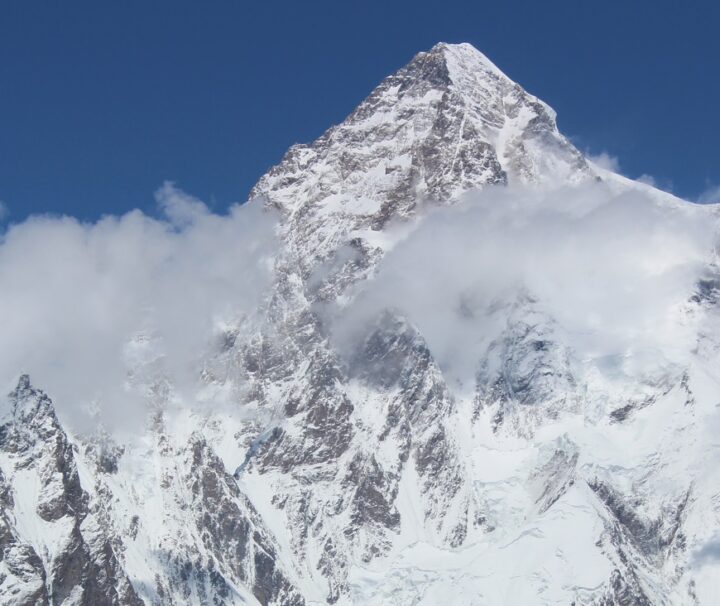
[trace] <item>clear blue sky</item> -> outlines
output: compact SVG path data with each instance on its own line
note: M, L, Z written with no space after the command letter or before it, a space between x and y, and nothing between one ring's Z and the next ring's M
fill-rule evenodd
M9 207L7 221L17 221L34 212L66 213L89 219L134 208L153 209L153 191L168 179L222 211L231 202L244 200L253 183L294 142L309 142L342 118L384 77L438 41L471 42L491 58L504 72L557 109L560 127L581 149L618 156L622 171L630 176L652 175L661 186L693 199L709 186L720 184L720 152L716 141L720 132L720 3L652 1L596 2L508 1L364 2L321 1L263 2L131 0L58 1L8 0L0 3L0 199Z

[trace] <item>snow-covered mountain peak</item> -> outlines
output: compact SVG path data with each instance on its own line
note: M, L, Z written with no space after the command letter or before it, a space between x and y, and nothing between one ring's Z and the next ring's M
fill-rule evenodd
M203 350L167 337L167 349L192 349L190 365L165 357L164 338L191 325L172 320L161 330L132 323L121 357L127 367L121 389L102 379L120 414L137 421L132 434L98 430L96 435L64 426L66 401L43 373L31 368L0 406L0 604L86 606L169 605L354 606L359 604L670 606L715 604L720 575L720 274L711 243L716 241L715 211L680 201L588 163L558 131L553 110L515 83L471 45L438 44L386 79L340 124L311 144L293 146L279 164L261 178L252 194L280 212L270 279L250 306L236 289L218 289L202 277L224 276L248 288L256 274L221 266L244 251L226 245L249 234L230 218L209 216L203 242L224 224L232 237L198 248L186 237L181 251L194 263L181 273L182 288L159 289L163 294L206 290L227 306L193 305L189 316L213 318L199 331ZM94 365L67 365L78 391ZM91 286L112 281L113 272L92 273ZM67 335L51 321L36 323L45 333ZM89 356L106 349L91 330ZM174 317L181 297L161 297ZM67 353L80 348L64 339L55 351Z
M350 232L380 231L389 221L413 215L419 201L444 204L457 200L466 191L488 185L541 183L549 181L579 182L596 176L581 153L557 130L554 111L516 84L470 44L439 44L415 56L407 65L383 80L342 123L329 129L312 144L292 146L280 163L265 174L251 192L251 198L260 197L286 217L288 239L297 241L298 254L306 260L327 258Z
M254 188L251 197L264 196L275 206L289 210L345 194L363 197L366 201L355 200L355 212L378 214L378 205L386 212L402 198L423 196L442 201L455 197L464 190L488 184L515 182L537 182L559 177L577 181L587 177L591 172L583 156L557 130L554 111L506 76L481 53L469 44L452 45L440 43L427 52L418 53L406 66L387 78L339 125L331 128L312 144L292 146L280 164L268 172Z
M419 52L405 68L408 81L424 77L429 82L434 82L438 88L452 87L469 101L481 91L491 94L506 86L518 86L485 55L469 43L450 44L440 41L427 52ZM553 110L546 106L550 113L554 116Z
M493 72L502 77L506 77L498 67L485 55L471 44L467 43L454 43L438 42L429 51L419 53L418 56L429 54L441 55L446 62L458 61L461 64L460 69L467 71L477 71L482 69ZM448 67L452 75L454 71L450 65Z

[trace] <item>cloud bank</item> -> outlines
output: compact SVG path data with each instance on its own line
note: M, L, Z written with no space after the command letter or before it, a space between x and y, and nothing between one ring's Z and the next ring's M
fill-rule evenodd
M335 335L342 347L351 347L383 309L395 308L417 326L439 363L460 382L471 381L484 348L505 329L508 313L522 291L537 300L536 309L554 319L565 340L572 345L579 360L618 359L639 364L645 359L672 361L687 356L696 336L687 307L688 301L714 253L715 221L712 209L690 204L675 204L656 199L650 191L628 191L621 193L600 183L573 188L564 187L542 190L499 188L470 193L460 204L429 213L381 262L375 279L359 287L352 304L334 312Z
M618 359L623 366L682 360L693 346L697 330L687 302L715 255L716 212L713 207L674 203L643 189L623 192L601 183L581 186L537 189L491 188L468 194L459 204L427 211L413 223L387 233L398 241L380 263L373 278L358 285L343 307L327 310L333 337L341 351L352 350L384 309L397 309L417 327L450 378L468 386L488 345L506 329L508 317L522 292L535 300L535 311L554 319L561 339L572 345L578 361ZM272 278L272 260L276 254L275 217L264 212L260 203L232 207L226 215L214 215L202 202L167 183L155 194L163 216L154 219L138 211L88 224L69 218L34 217L8 228L0 240L0 313L5 320L0 335L0 384L8 393L20 373L30 373L34 384L50 393L65 421L85 419L84 411L97 409L107 424L145 421L132 411L146 411L142 393L158 374L169 378L191 405L202 356L222 331L257 313ZM347 249L338 251L340 265L347 261Z
M212 214L203 203L167 183L155 194L163 216L154 219L136 210L121 216L107 216L95 223L82 223L71 217L33 217L9 228L0 238L0 316L4 319L0 337L0 384L7 392L20 373L29 373L34 384L50 393L61 415L79 423L88 408L100 409L104 422L141 421L131 410L139 405L127 382L145 369L162 367L162 373L181 383L181 378L198 375L194 364L220 328L256 310L271 277L271 259L275 249L274 218L262 210L261 204L235 205L223 216Z

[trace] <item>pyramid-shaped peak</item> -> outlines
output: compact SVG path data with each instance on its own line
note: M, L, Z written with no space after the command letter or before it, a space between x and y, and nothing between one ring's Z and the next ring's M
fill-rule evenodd
M401 114L407 114L403 109L411 109L414 114L427 110L434 112L438 103L441 99L457 108L465 108L480 130L500 129L507 120L514 121L518 115L534 116L550 130L556 131L555 112L541 100L526 91L501 71L491 60L469 43L452 44L440 42L427 51L419 52L404 66L383 80L379 85L349 117L346 123L354 123L365 120L372 114L385 113L391 107Z
M370 208L373 227L381 226L389 218L409 214L417 199L445 202L455 200L468 190L488 185L514 183L537 183L549 180L572 182L591 177L586 160L557 129L554 111L509 78L483 54L470 44L438 43L429 50L416 54L409 63L383 80L342 123L331 128L312 144L293 146L280 163L261 178L251 195L292 213L302 207L322 208L328 213L328 200L347 208L358 208L349 214L363 218Z
M430 49L429 53L443 58L450 67L472 71L479 69L487 69L499 76L507 77L488 57L470 43L459 43L455 44L439 42Z
M32 389L30 378L28 374L23 374L19 377L15 392L20 393L28 391Z
M486 56L469 43L451 44L440 42L427 51L418 53L408 64L390 77L404 82L406 88L427 86L439 90L453 88L457 91L472 95L473 91L478 89L495 90L518 86L508 77Z
M22 374L19 378L16 386L13 391L8 394L11 401L17 404L18 403L31 398L35 396L37 392L33 387L30 378L28 374Z

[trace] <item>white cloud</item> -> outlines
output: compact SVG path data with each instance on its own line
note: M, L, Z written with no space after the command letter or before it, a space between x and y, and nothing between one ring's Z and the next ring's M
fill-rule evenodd
M174 183L167 181L156 191L155 196L158 205L168 220L176 227L181 229L193 224L207 217L210 213L209 209L203 202L175 187Z
M711 537L699 548L694 551L691 555L691 563L694 567L699 568L709 564L713 564L720 561L720 533L717 533Z
M499 188L469 194L463 203L431 213L419 223L415 230L385 257L374 280L361 286L354 303L336 314L334 327L338 343L353 344L382 309L399 308L420 330L439 362L465 382L471 379L483 349L502 327L505 316L491 311L512 302L521 289L530 293L543 311L554 317L581 359L634 355L659 351L667 358L687 354L693 342L693 333L682 311L712 253L715 225L704 208L690 204L678 207L657 203L650 193L632 191L618 195L602 183L583 187L538 190Z
M460 376L474 371L482 349L502 327L492 306L509 302L520 287L530 292L569 336L580 358L658 351L666 357L687 349L693 327L678 321L678 310L688 299L713 247L715 225L707 208L690 204L678 207L657 203L650 192L615 193L603 183L574 188L536 189L493 188L471 193L459 205L428 212L410 229L399 230L404 239L381 261L375 279L359 284L354 302L332 317L336 341L355 344L358 336L384 308L399 308L418 326L441 365ZM9 228L0 238L0 315L6 319L0 332L0 384L9 391L11 382L24 371L57 402L60 413L75 420L95 400L107 422L139 422L137 396L125 389L129 371L152 372L156 359L182 392L184 379L197 377L197 362L218 330L257 310L272 276L269 260L275 254L274 219L262 210L261 203L232 207L225 216L214 215L202 202L167 183L156 194L165 218L154 219L138 211L85 224L73 218L33 217ZM318 271L332 272L332 263Z
M274 252L274 218L262 210L261 203L231 207L226 216L213 215L203 203L167 183L156 194L165 218L154 219L136 210L121 216L107 216L95 223L82 223L73 218L32 217L10 228L0 238L0 315L5 319L0 334L0 386L7 386L21 373L30 373L33 384L47 391L57 403L60 414L80 420L79 411L96 401L107 422L138 422L133 395L124 387L130 371L154 366L148 361L160 356L163 372L177 378L198 376L193 365L223 322L230 322L257 309L271 275L268 259Z

